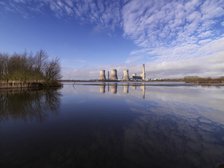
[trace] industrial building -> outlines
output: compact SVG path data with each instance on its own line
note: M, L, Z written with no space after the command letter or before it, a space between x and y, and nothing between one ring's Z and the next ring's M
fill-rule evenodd
M133 74L131 80L137 80L135 81L142 80L142 76L139 76L135 74Z
M123 70L123 76L122 80L127 81L129 81L130 80L129 75L129 71L130 70L127 69Z
M139 81L140 79L140 81L144 80L142 81L146 80L145 66L145 64L143 64L142 67L142 73L139 75L135 74L137 73L132 74L132 76L131 80L134 80Z
M112 69L110 72L109 76L109 80L118 80L117 74L117 70L116 69Z
M137 73L132 74L131 78L129 75L129 71L128 69L124 69L123 72L122 80L124 81L128 81L132 80L137 81L142 81L146 80L145 64L143 64L142 67L142 73L139 75L135 74ZM99 79L99 80L104 81L108 80L113 81L117 81L118 79L117 70L115 69L111 69L113 70L108 71L107 77L106 79L106 74L105 72L107 71L103 70L100 70Z
M105 70L100 70L99 80L106 80Z
M146 78L145 68L145 64L143 64L142 67L142 72L141 77L142 75L142 80L145 80Z

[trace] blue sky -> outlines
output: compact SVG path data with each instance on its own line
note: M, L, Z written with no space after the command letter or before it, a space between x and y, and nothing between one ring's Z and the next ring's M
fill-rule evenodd
M61 61L62 71L63 78L72 79L84 79L97 78L100 69L110 70L112 68L117 68L121 77L122 69L129 68L131 74L135 72L139 73L141 64L146 63L147 78L179 77L189 75L212 76L224 76L224 0L155 0L0 0L0 51L8 53L31 51L35 52L40 49L44 49L52 57L59 57Z

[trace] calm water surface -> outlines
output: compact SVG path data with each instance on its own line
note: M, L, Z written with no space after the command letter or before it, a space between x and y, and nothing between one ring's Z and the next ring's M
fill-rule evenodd
M0 167L46 168L69 167L103 167L120 168L118 167L155 168L215 168L224 162L224 87L163 86L153 86L118 84L109 85L77 85L65 84L61 90L36 91L0 91Z

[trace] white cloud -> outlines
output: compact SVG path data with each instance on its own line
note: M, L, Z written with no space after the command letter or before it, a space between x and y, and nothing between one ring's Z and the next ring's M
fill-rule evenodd
M201 11L203 15L203 19L213 19L217 17L223 16L224 12L224 8L222 7L224 7L223 2L222 0L212 0L208 1L204 1L204 2L201 6Z
M223 64L217 64L207 60L216 60L218 55L224 62L224 40L221 35L215 36L220 30L213 27L224 14L223 12L224 2L219 0L207 1L203 1L195 0L183 2L176 1L172 1L169 3L163 3L166 1L155 2L152 5L152 2L140 0L139 4L135 1L130 1L129 6L123 7L123 13L124 21L123 26L125 35L136 43L140 49L136 51L132 51L126 61L128 63L132 63L138 60L147 61L146 56L151 57L157 57L156 61L151 61L148 63L150 70L154 72L152 75L154 76L158 75L164 77L167 75L175 77L188 74L192 74L209 75L209 74L218 76L223 74ZM205 66L201 66L203 61L205 62ZM146 10L148 12L141 12ZM219 68L218 71L215 67ZM224 32L221 31L222 35Z
M159 46L170 45L174 45L178 43L190 43L188 42L194 43L198 40L198 36L206 32L210 31L210 36L212 36L212 32L217 29L212 29L213 24L216 22L213 20L224 15L222 11L223 2L219 1L213 1L210 3L199 1L194 0L190 1L185 1L188 3L184 3L177 1L172 1L167 4L165 0L157 1L148 1L140 0L138 1L130 1L122 10L123 24L124 34L129 38L133 40L140 47L146 47L150 48ZM198 8L201 7L201 12ZM215 7L220 8L215 10Z
M148 77L151 78L160 77L164 78L173 77L181 77L189 75L212 76L224 76L224 52L223 48L224 44L224 37L222 37L212 41L209 40L200 44L194 45L196 44L189 44L185 46L180 46L168 48L162 47L152 51L154 55L157 55L161 58L146 63L146 68L148 73ZM140 72L140 65L138 66L130 67L131 70L132 68L136 71ZM147 51L141 50L144 52L149 52ZM139 52L133 52L134 54Z
M155 62L147 63L148 72L149 77L153 78L154 77L160 77L164 78L175 77L180 77L192 75L207 76L223 76L224 70L224 52L221 52L214 56L199 57L197 58L191 58L183 60L175 60L163 62Z
M224 21L220 23L222 24L220 25L224 26Z
M224 4L223 0L191 0L185 1L171 0L168 4L167 0L159 0L155 1L147 0L122 0L118 1L102 0L31 0L40 5L36 8L42 9L43 4L48 6L58 17L71 16L84 22L89 22L95 24L95 29L99 30L105 28L113 30L118 28L123 30L123 36L133 41L139 49L135 51L131 51L126 61L126 64L132 64L137 62L152 60L146 64L151 66L155 75L158 74L162 75L170 73L170 74L189 74L196 73L204 75L213 74L219 75L223 73L222 63L216 63L217 60L223 61L224 43L224 30L217 27L224 24L223 20L224 14ZM5 6L10 10L14 9L19 10L31 8L32 5L27 5L32 1L26 0L11 0L2 4L0 1L0 6ZM207 68L201 65L203 60ZM90 72L90 76L94 74Z

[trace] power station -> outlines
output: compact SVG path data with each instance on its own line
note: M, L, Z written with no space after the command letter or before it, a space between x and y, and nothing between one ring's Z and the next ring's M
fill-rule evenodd
M110 71L109 80L118 80L117 74L117 70L115 69L113 69Z
M106 80L105 70L100 70L99 80Z
M128 69L124 69L123 72L122 81L145 81L146 79L145 64L143 64L142 67L142 73L139 75L135 74L137 73L132 74L131 78L129 75L129 71ZM117 81L118 79L117 70L115 69L111 69L113 70L108 71L107 78L106 77L106 71L104 70L100 70L99 79L99 80L104 81L109 80L113 81Z
M137 73L132 74L132 80L138 80L136 81L140 80L144 80L142 81L146 80L145 66L145 64L143 64L142 67L142 73L139 75L135 74Z
M142 72L141 77L142 75L142 80L145 80L146 79L145 68L145 64L143 64L142 67Z
M126 81L130 80L129 75L129 71L130 70L126 69L124 70L123 71L123 76L122 80Z

